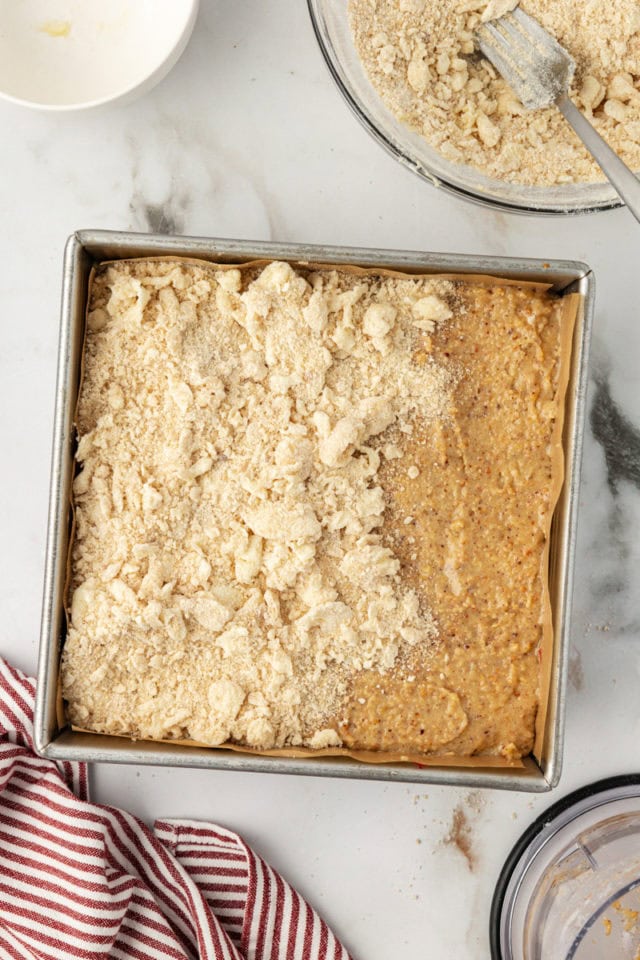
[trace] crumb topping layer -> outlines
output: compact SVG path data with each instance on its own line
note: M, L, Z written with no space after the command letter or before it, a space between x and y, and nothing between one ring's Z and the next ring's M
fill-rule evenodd
M233 270L164 261L129 261L103 267L93 281L77 424L79 472L74 484L76 529L72 555L71 624L63 658L63 688L73 723L99 731L157 738L185 737L215 746L229 740L260 748L302 745L317 748L342 744L337 723L351 677L360 671L387 673L412 650L428 650L437 639L436 625L424 594L400 575L400 561L383 533L385 495L378 476L382 465L401 458L406 437L446 417L454 378L446 363L416 359L426 336L452 317L453 283L293 268L284 262Z

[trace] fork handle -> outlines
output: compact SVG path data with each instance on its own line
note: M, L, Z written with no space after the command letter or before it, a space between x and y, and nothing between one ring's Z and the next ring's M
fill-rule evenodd
M640 181L629 168L599 134L585 116L574 104L568 96L564 95L555 102L558 108L587 148L636 219L640 222Z

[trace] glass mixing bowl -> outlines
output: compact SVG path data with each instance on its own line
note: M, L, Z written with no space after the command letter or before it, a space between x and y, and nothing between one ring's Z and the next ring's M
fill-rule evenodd
M535 214L573 214L621 207L619 197L608 183L584 184L567 184L545 187L531 187L492 179L469 166L450 162L420 136L395 117L380 98L368 79L355 48L348 18L348 0L307 0L312 23L321 49L331 73L350 107L367 130L401 163L432 184L469 200L513 211Z

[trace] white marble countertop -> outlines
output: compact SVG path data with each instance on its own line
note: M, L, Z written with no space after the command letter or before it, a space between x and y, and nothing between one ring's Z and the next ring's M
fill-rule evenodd
M151 94L128 106L75 115L47 116L0 103L3 146L0 155L0 440L3 452L0 479L0 567L1 653L27 671L35 672L44 552L62 252L66 236L79 227L103 227L244 238L582 259L595 269L598 293L587 433L582 488L565 759L561 786L550 796L302 778L163 769L102 767L93 771L93 798L123 806L149 820L161 814L214 820L240 832L321 910L356 958L467 960L488 956L488 907L500 866L519 833L550 801L591 780L640 768L640 595L636 587L640 548L640 328L637 287L640 228L626 211L563 219L528 218L487 211L438 192L391 160L358 125L339 95L317 49L303 0L204 0L193 39L178 66ZM467 828L468 854L451 841L452 826L461 811Z

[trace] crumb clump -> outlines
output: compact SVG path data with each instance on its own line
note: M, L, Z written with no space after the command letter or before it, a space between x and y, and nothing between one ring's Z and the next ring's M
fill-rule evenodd
M555 107L531 112L526 110L490 62L478 55L473 34L483 20L500 16L515 5L507 0L350 0L350 16L356 48L372 83L391 111L452 163L470 165L492 179L532 186L604 181L602 172ZM585 0L522 0L520 7L543 25L574 57L577 67L570 95L602 135L633 170L640 170L640 3L636 0Z
M63 654L62 683L72 723L96 731L157 739L187 738L214 746L230 741L262 749L302 745L318 749L341 745L336 717L354 673L390 671L407 650L427 649L437 640L434 619L420 594L400 578L400 562L381 534L386 501L378 473L387 458L402 458L402 437L446 414L452 379L444 364L413 361L421 337L452 316L453 285L446 282L298 268L279 262L239 269L161 261L128 261L99 268L92 285L82 385L77 415L79 472L73 484L76 526L71 562L70 627Z

